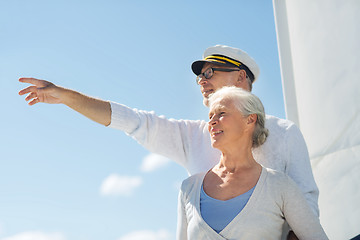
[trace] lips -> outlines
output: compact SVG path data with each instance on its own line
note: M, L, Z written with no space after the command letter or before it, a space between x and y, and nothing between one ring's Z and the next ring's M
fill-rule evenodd
M218 136L220 134L224 132L221 130L214 129L212 130L211 131L211 136L214 137Z
M211 89L204 90L206 89L202 90L202 93L204 97L208 97L210 94L214 92L214 91L215 90Z

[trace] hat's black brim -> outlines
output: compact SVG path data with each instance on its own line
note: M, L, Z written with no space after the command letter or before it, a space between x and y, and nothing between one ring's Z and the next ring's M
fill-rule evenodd
M209 60L199 60L194 62L193 62L191 67L194 74L197 76L200 74L201 74L202 69L205 63L212 63L217 65L226 66L234 66L230 64L217 62Z

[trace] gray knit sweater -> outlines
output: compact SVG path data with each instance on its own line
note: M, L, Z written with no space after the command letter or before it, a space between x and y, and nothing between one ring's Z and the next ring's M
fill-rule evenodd
M244 208L220 233L215 232L201 217L200 206L200 192L205 173L196 174L183 181L179 195L177 240L222 240L229 239L233 240L237 239L246 240L280 240L284 223L287 221L297 237L301 240L324 240L328 239L320 224L318 217L311 210L301 192L293 181L289 177L282 173L269 169L263 167L260 177L252 195Z

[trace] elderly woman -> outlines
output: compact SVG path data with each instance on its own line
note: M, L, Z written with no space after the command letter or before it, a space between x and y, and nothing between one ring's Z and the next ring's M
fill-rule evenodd
M284 174L264 167L257 163L252 154L252 148L256 148L265 142L269 131L264 127L265 115L261 101L253 94L235 87L224 87L210 97L210 108L208 129L210 133L213 147L219 149L222 153L219 163L207 172L194 175L183 181L179 197L177 240L183 240L248 239L254 240L259 239L280 239L283 226L286 220L299 239L315 240L328 239L321 226L318 218L314 215L301 192L293 181Z

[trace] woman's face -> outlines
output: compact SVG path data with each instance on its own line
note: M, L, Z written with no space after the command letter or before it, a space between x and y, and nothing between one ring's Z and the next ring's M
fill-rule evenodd
M223 99L217 100L210 106L209 119L208 130L210 134L212 146L220 150L224 150L232 146L239 146L240 141L242 142L247 140L252 141L251 137L248 133L248 126L247 122L248 117L244 117L242 114L235 106L232 99L227 98Z

